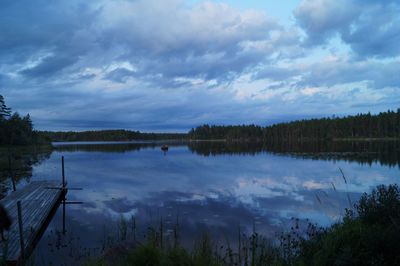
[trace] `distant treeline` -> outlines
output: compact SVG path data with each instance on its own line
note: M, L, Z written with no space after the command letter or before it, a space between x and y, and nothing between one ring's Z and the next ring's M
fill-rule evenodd
M7 107L5 103L4 97L0 94L0 145L28 145L37 143L41 141L41 140L37 134L33 129L33 125L29 114L23 117L22 117L17 113L12 113L11 108Z
M205 124L206 125L199 126L194 129L191 129L188 134L190 139L205 140L219 139L234 140L240 140L261 141L266 140L265 129L260 126L254 125L249 125L227 126L220 126L212 125L212 126Z
M192 129L187 133L143 133L138 131L122 130L109 130L74 132L35 131L29 115L22 117L17 113L12 113L10 108L6 106L3 96L0 95L0 145L26 145L54 141L121 141L144 140L210 140L221 139L231 141L242 141L276 143L289 142L341 140L347 139L351 140L374 139L400 139L400 110L383 112L376 115L366 114L359 114L354 116L325 118L319 119L301 120L285 123L281 123L264 127L256 125L219 126L206 124Z
M51 141L120 141L143 140L162 140L181 139L185 139L187 136L187 134L177 133L142 133L138 131L120 130L101 130L99 131L91 131L75 132L71 131L67 132L58 132L44 131L38 132L41 136Z
M202 139L206 140L213 139L240 140L271 142L282 142L301 141L320 140L351 139L353 140L370 138L385 139L389 138L400 139L400 108L396 112L392 111L382 112L376 115L366 114L361 114L339 118L339 117L305 120L301 120L285 123L281 123L270 126L264 127L253 125L229 126L217 126L203 125L189 131L189 139Z

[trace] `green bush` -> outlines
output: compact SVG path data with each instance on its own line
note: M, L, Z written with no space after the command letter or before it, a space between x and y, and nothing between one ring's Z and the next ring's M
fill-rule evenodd
M356 209L361 220L366 223L371 224L378 224L390 226L396 226L399 230L400 212L400 193L399 188L396 184L387 186L380 185L369 194L365 193L363 195L360 199L358 204L356 204Z
M355 214L349 212L343 222L332 226L324 233L318 233L308 239L301 241L299 249L299 255L296 260L295 264L302 265L400 265L400 229L398 225L400 210L400 194L397 185L393 185L385 186L381 185L374 189L371 194L363 194L359 201L355 206Z
M227 265L278 265L282 266L297 265L305 266L318 265L336 266L353 265L400 265L400 230L399 226L400 206L400 192L397 185L384 186L380 185L369 194L365 193L355 205L353 210L346 210L346 215L341 223L335 224L327 228L319 227L315 224L309 223L304 230L299 219L294 219L295 224L290 231L281 235L279 246L273 245L272 242L254 232L250 237L244 235L239 238L239 251L234 251L230 248L229 242L227 247L221 246L217 248L215 244L207 234L195 245L193 251L189 252L177 244L172 248L162 244L159 238L153 236L149 240L148 244L136 247L128 254L121 256L121 262L113 262L113 265L163 265L168 266L176 265L180 266ZM105 265L103 260L98 260L86 265ZM157 231L153 235L157 235Z

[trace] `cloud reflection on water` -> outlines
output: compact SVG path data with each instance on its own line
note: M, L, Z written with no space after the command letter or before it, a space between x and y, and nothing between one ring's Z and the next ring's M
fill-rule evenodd
M128 221L133 215L137 220L138 225L145 229L150 225L157 226L162 218L167 233L179 220L180 229L187 243L192 243L194 236L198 236L205 228L221 239L236 236L239 225L249 232L254 224L259 232L271 236L290 227L291 217L307 218L322 225L326 225L338 221L343 214L344 208L349 207L348 196L353 202L364 192L368 191L377 184L396 183L398 176L398 169L376 164L367 165L346 161L309 160L302 158L279 156L267 152L255 153L250 156L243 154L222 154L215 156L202 156L193 152L185 145L172 146L165 157L156 145L113 153L108 146L105 153L101 149L89 150L56 150L45 163L34 168L33 179L53 179L58 173L60 155L65 155L67 179L71 187L82 187L84 191L70 191L67 199L83 201L83 205L78 206L74 205L68 206L67 225L70 231L81 235L87 245L101 241L104 226L115 228L120 218L125 217ZM339 167L345 172L348 184L342 179ZM58 227L56 218L49 228Z

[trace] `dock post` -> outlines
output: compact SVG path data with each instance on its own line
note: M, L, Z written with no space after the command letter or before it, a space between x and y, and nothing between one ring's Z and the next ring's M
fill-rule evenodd
M64 236L66 232L65 225L65 214L66 208L65 200L66 202L65 194L64 195L64 197L62 201L63 205L62 220L62 233ZM64 156L61 157L62 163L62 187L63 193L65 193L65 189L66 191L65 175L64 158Z
M20 241L21 253L21 257L23 261L24 259L24 246L23 231L22 214L22 212L21 201L17 201L18 220L19 228Z
M14 179L14 175L12 169L11 159L11 155L9 153L8 158L8 164L10 177L12 182L13 190L14 191L16 191L16 184Z
M66 231L65 218L66 220L66 204L65 199L64 197L63 204L63 211L62 215L63 213L62 222L62 234L65 235Z
M64 190L65 187L65 175L64 160L64 156L62 156L61 160L62 158L62 186Z

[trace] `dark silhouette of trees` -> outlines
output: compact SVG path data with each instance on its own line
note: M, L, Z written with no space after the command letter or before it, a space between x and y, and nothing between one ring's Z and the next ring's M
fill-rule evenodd
M75 132L71 131L67 132L58 132L44 131L40 132L41 136L51 141L120 141L143 140L160 140L181 139L185 139L188 134L172 133L142 133L138 131L120 130L102 130L98 131L91 131Z
M205 125L199 126L194 129L191 129L188 134L190 139L199 139L203 140L218 139L234 140L243 141L262 141L264 138L263 128L261 126L251 125L227 126L215 126L217 125L210 126L206 124Z
M120 130L109 130L74 132L54 132L46 131L38 132L34 131L30 116L21 117L18 113L12 113L10 108L5 105L4 97L0 95L0 145L25 145L34 143L44 139L48 141L116 141L145 140L168 140L175 139L210 140L221 139L229 141L259 142L270 143L288 143L314 141L349 140L380 139L400 139L400 107L396 112L390 110L374 115L370 113L343 117L331 117L319 119L300 120L263 127L253 124L249 125L221 126L207 124L193 128L186 134L180 133L143 133L138 131Z
M190 139L202 139L207 140L211 139L240 140L253 140L276 143L282 142L321 141L341 139L352 139L352 140L373 138L378 139L400 139L400 108L396 112L389 110L386 112L382 112L376 115L371 115L370 113L344 117L340 118L335 116L328 118L305 120L301 120L285 123L281 123L265 127L253 125L229 126L217 126L203 125L190 130L188 134Z
M11 109L5 105L4 97L0 95L0 145L27 145L35 143L38 141L36 133L33 129L33 125L29 114L23 117L22 117L16 112L12 114Z
M0 97L0 118L1 120L5 118L6 117L10 116L11 112L11 109L6 106L4 98L1 94Z
M265 133L268 140L281 142L284 141L296 141L319 140L352 139L357 139L376 138L380 139L389 138L400 138L400 108L396 112L389 110L386 112L382 112L376 115L371 115L370 113L344 117L340 118L335 117L329 118L306 120L301 120L288 123L284 123L271 126L265 128Z

